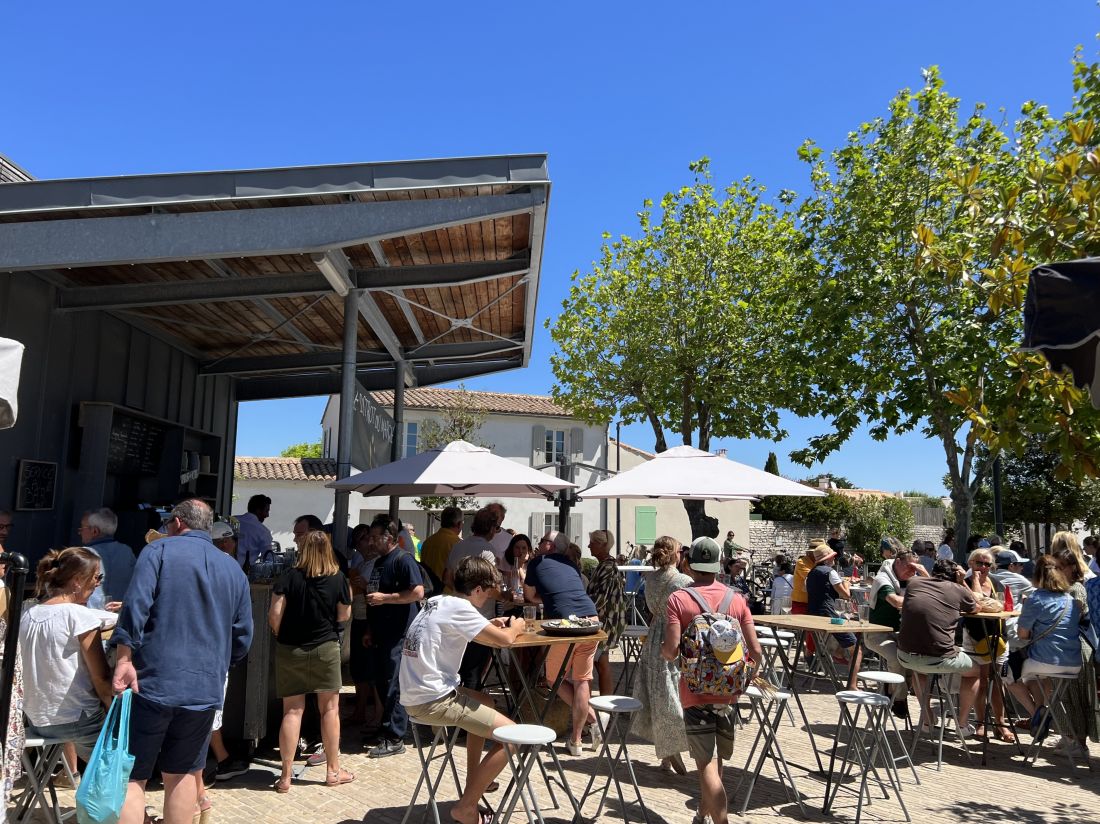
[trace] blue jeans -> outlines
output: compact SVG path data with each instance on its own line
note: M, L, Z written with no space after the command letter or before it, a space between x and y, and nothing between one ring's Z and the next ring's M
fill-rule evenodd
M374 682L383 706L383 711L380 730L383 737L390 740L403 740L407 731L408 717L404 707L400 701L399 671L404 638L395 639L376 639L372 649Z
M87 762L98 738L106 717L105 709L100 707L93 711L83 711L78 721L61 724L37 726L27 725L26 730L27 737L39 737L48 743L57 742L69 742L73 743L79 756Z

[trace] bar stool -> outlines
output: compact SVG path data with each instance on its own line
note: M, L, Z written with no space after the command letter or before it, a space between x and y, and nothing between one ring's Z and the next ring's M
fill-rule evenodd
M739 791L744 780L751 775L740 811L745 816L756 783L766 760L770 759L775 769L777 776L787 793L798 805L803 816L806 812L792 774L781 749L777 735L778 728L788 704L791 694L783 691L766 691L754 686L748 686L743 695L750 699L750 710L757 723L757 733L745 763L744 772L735 792ZM755 755L760 746L759 756Z
M441 824L437 803L437 793L447 767L450 767L457 795L461 795L461 788L453 756L453 750L461 729L457 726L453 728L453 733L448 734L448 727L433 728L434 735L426 756L424 752L422 739L419 732L420 724L412 720L411 726L414 742L421 765L421 773L412 797L406 809L401 824L406 824L418 799L422 786L427 785L428 803L421 820L425 819L429 810L432 812L435 824ZM431 774L431 762L437 759L443 761L433 782ZM443 752L437 755L435 750L443 745Z
M1068 713L1065 704L1065 694L1070 684L1078 678L1078 673L1062 675L1044 675L1039 678L1039 686L1044 698L1044 707L1039 720L1039 729L1041 730L1052 721L1056 732L1064 738L1073 731L1068 724ZM1046 735L1036 735L1025 756L1025 765L1034 766ZM1050 698L1047 700L1042 678L1050 678L1055 681ZM1076 763L1068 750L1066 755L1072 767L1076 768Z
M17 798L13 799L12 820L18 822L24 821L31 817L35 808L41 809L47 820L55 824L60 824L75 815L75 809L61 813L55 789L53 785L53 774L59 763L64 765L64 769L75 784L74 776L63 759L63 743L50 741L40 738L26 737L21 758L27 786ZM32 761L30 756L34 751L38 751L36 760Z
M620 763L624 766L635 793L643 820L648 824L648 813L643 800L627 747L627 741L633 713L642 708L642 702L632 697L611 695L591 697L590 703L601 729L603 741L599 755L607 764L609 773L601 793L599 804L593 818L599 818L611 785L614 781L624 824L628 821L627 806L619 778L616 774L616 765ZM578 817L588 797L592 794L596 775L594 771L580 799ZM618 744L618 750L612 758L611 747L613 734ZM601 718L602 712L609 718L605 727Z
M895 765L901 762L907 763L917 785L921 783L908 749L892 711L888 715L894 737L901 755L894 755L894 747L887 735L887 755ZM883 695L893 698L888 693L889 688L905 682L904 676L888 671L869 670L858 673L857 678L869 684L881 687Z
M533 819L545 824L534 789L528 782L533 768L537 763L545 779L552 801L556 805L548 774L540 754L545 749L551 756L556 775L572 806L576 818L580 818L580 809L566 779L558 757L551 745L557 736L554 730L544 726L529 724L517 724L496 728L493 733L493 740L504 745L513 778L498 804L494 824L507 824L518 803L522 805L525 794L530 803L530 808L525 808L529 819Z
M969 749L961 730L961 723L951 691L943 685L943 679L948 676L943 673L929 674L927 709L930 717L925 717L925 706L923 702L921 713L914 733L913 742L909 751L910 759L914 756L920 741L926 719L930 726L929 734L930 742L935 744L937 752L936 770L942 770L942 756L946 725L949 718L954 721L958 737L968 761L970 757ZM934 693L937 703L938 736L932 731L931 702Z
M757 638L763 653L761 664L761 675L773 686L778 690L786 689L786 673L778 659L778 655L786 655L787 641L774 637L767 636ZM792 727L796 726L789 704L784 702L783 708Z
M642 651L644 642L649 632L649 628L644 625L636 624L626 626L620 638L620 645L623 655L623 666L615 685L615 693L626 692L632 692L633 683Z
M842 690L835 694L841 709L837 731L831 755L823 808L823 813L829 813L843 781L851 770L858 765L860 781L855 822L859 823L865 798L871 804L871 793L868 784L869 773L873 775L885 799L889 799L891 791L895 795L907 821L912 821L902 797L901 784L894 762L889 758L883 759L888 781L884 783L875 764L882 750L890 753L885 720L892 702L888 696L859 690ZM842 743L846 745L839 771L835 769L838 750ZM864 723L860 724L861 716L865 716Z

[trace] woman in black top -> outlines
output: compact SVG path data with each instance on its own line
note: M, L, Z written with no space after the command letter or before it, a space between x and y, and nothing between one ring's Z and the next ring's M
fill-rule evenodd
M339 692L342 684L341 671L340 627L350 619L351 597L348 581L340 571L327 534L312 530L302 540L295 565L275 583L268 619L272 631L276 634L275 657L276 694L283 699L284 715L280 730L281 776L275 785L276 792L285 793L291 786L293 761L299 736L306 693L316 693L321 717L321 730L327 762L326 785L334 786L352 781L355 776L339 766Z

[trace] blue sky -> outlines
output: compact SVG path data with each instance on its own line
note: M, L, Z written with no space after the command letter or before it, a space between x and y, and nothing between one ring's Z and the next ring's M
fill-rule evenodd
M861 122L881 113L897 89L921 84L921 67L940 64L949 90L970 104L981 100L1012 115L1027 98L1047 102L1056 112L1067 108L1071 92L1070 58L1077 43L1093 55L1100 16L1091 0L1050 2L640 3L209 3L20 4L6 8L0 71L7 81L0 104L0 151L39 178L89 176L547 151L553 186L539 305L539 324L530 368L467 383L470 388L547 394L553 382L548 360L552 345L540 322L558 311L573 269L584 268L597 256L602 231L633 233L640 204L690 180L687 164L704 155L711 157L716 183L751 174L770 187L806 191L806 174L794 151L807 136L830 148ZM939 491L945 468L942 447L914 435L879 444L860 434L823 467L866 487ZM238 454L275 454L288 443L317 438L323 398L241 405ZM774 449L784 473L809 474L786 457L822 424L790 418L788 442L722 441L734 458L759 466ZM624 440L649 449L654 438L646 425L624 429Z

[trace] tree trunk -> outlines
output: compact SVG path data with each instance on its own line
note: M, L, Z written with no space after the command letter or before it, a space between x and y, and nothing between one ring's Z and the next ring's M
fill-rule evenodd
M683 504L689 519L692 535L692 540L702 536L716 538L719 534L719 524L717 518L707 515L705 508L705 501L692 499L693 500L683 500Z
M958 562L965 563L964 553L966 549L966 545L970 532L974 497L967 485L963 484L961 487L953 485L950 496L955 514L955 557Z

